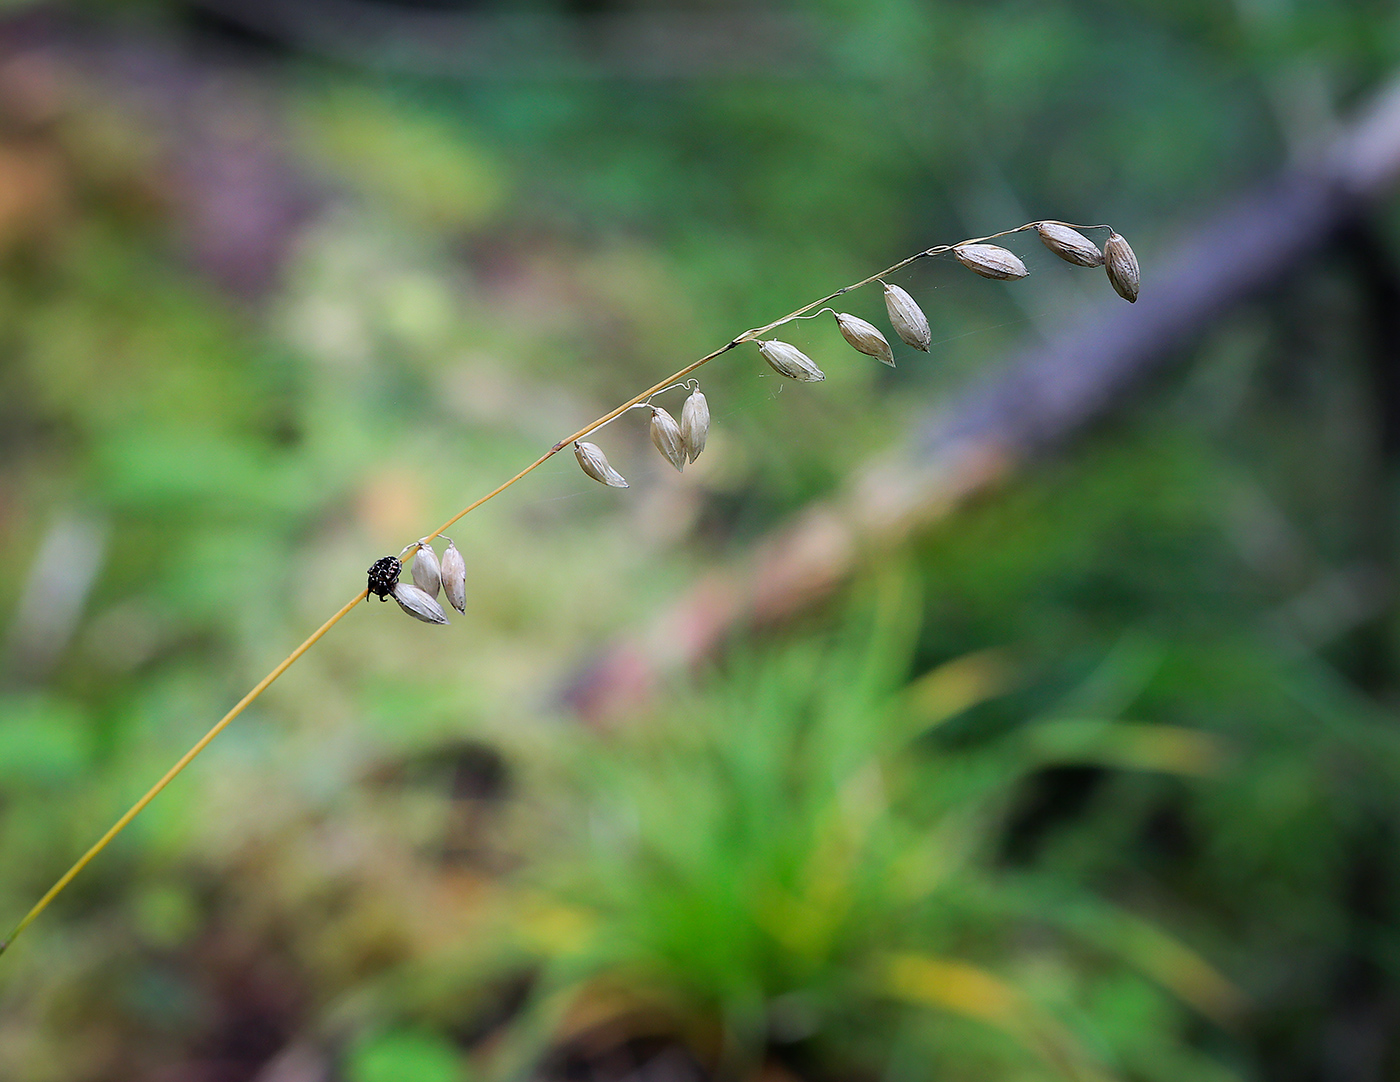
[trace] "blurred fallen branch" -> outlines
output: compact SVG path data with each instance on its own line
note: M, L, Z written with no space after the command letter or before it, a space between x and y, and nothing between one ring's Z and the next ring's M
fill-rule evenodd
M452 78L680 80L763 70L769 78L810 73L830 62L818 21L786 7L741 5L713 10L656 9L551 11L547 8L469 10L470 6L377 3L369 0L192 0L191 6L210 17L286 47L368 69Z
M704 577L644 627L610 645L573 675L561 691L562 702L585 718L595 721L641 707L666 674L686 669L712 654L730 633L782 619L820 600L849 576L864 551L877 550L947 517L970 497L990 488L1023 461L1066 440L1124 400L1140 382L1177 358L1228 311L1279 283L1350 225L1400 180L1400 82L1398 77L1309 166L1292 170L1227 207L1192 232L1173 254L1146 272L1151 285L1131 309L1108 301L1087 313L1059 338L1030 350L926 416L907 445L858 469L844 493L815 505L758 543L747 558Z

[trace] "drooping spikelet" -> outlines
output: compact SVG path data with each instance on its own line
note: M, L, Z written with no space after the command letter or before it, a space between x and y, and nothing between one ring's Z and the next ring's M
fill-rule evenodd
M847 342L859 352L874 357L890 367L895 367L895 363L890 345L883 335L874 325L863 319L846 313L836 313L835 317L839 331Z
M1104 256L1096 244L1075 229L1058 222L1042 221L1035 224L1036 231L1047 248L1066 261L1082 267L1097 267L1104 264Z
M710 413L706 397L698 388L687 397L681 412L680 425L682 439L689 461L693 463L705 447L710 424Z
M411 566L411 576L413 583L432 597L436 598L441 585L441 569L435 550L428 544L422 543L415 554Z
M825 375L811 359L791 344L776 340L758 341L760 353L768 364L780 374L792 379L804 382L819 382L825 380Z
M931 340L931 332L927 318L909 293L899 286L882 283L887 309L892 326L902 341L914 348L928 353Z
M662 454L678 471L682 471L686 462L686 452L680 426L672 416L663 408L652 406L650 434L653 443Z
M574 445L575 454L580 466L587 475L595 480L612 487L627 488L629 483L608 463L607 458L599 447L592 443L576 441Z
M441 576L443 593L449 603L460 612L465 613L465 587L466 571L464 559L450 539L441 561Z
M1112 286L1119 295L1134 304L1139 296L1140 274L1137 258L1126 240L1116 232L1112 232L1104 246L1105 268Z
M445 624L449 622L442 608L434 598L421 588L411 583L400 582L392 589L392 596L406 613L421 621L434 624Z
M983 277L998 280L1013 280L1026 277L1029 273L1023 262L1012 252L999 246L981 243L967 243L953 246L954 255L967 267Z

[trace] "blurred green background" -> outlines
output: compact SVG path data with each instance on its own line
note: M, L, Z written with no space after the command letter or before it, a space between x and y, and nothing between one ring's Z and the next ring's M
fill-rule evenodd
M376 603L357 609L250 709L0 958L0 1078L17 1082L470 1082L527 1077L565 1082L1382 1079L1400 1076L1400 732L1397 727L1394 343L1378 343L1366 307L1400 240L1393 201L1365 221L1367 261L1335 244L1212 325L1197 346L1094 427L939 523L858 550L835 590L727 640L619 712L575 711L570 691L617 636L684 637L658 614L891 448L1019 345L1098 318L1107 283L1013 237L1033 276L1004 286L930 260L896 276L928 312L935 346L889 370L848 350L822 320L790 332L829 374L822 385L783 384L746 348L701 372L715 422L705 456L679 476L652 451L637 413L596 437L632 488L594 485L565 453L450 531L468 564L467 615L433 629ZM369 561L410 542L597 415L736 334L924 248L1046 217L1113 225L1135 244L1148 292L1161 254L1220 202L1309 157L1400 65L1400 12L1382 0L1099 0L739 3L153 0L144 3L8 4L0 28L0 468L0 916L7 927L238 697L362 585ZM885 326L879 291L863 290L847 309Z

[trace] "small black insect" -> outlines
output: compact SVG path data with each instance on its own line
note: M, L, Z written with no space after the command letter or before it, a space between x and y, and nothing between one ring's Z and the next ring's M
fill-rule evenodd
M402 569L402 565L399 559L393 556L385 556L375 561L368 569L368 594L377 595L383 603L397 585Z

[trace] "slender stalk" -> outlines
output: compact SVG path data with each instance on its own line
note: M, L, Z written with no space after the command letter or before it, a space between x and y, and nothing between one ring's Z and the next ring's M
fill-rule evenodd
M368 591L363 589L323 624L269 673L232 708L143 795L50 889L19 922L0 945L0 953L8 948L18 936L50 903L161 791L270 685L359 603L367 597Z
M68 870L28 912L0 945L2 954L94 858L239 715L312 646L369 594L363 589L273 669L168 770L80 859ZM404 554L432 541L460 520L528 475L564 448L587 435L726 352L801 317L843 295L885 277L922 258L936 256L952 251L955 245L941 245L913 254L888 268L812 302L773 322L745 331L730 342L682 368L562 440L502 484L467 505L430 534L407 548ZM980 243L1034 228L1035 222L959 243Z

